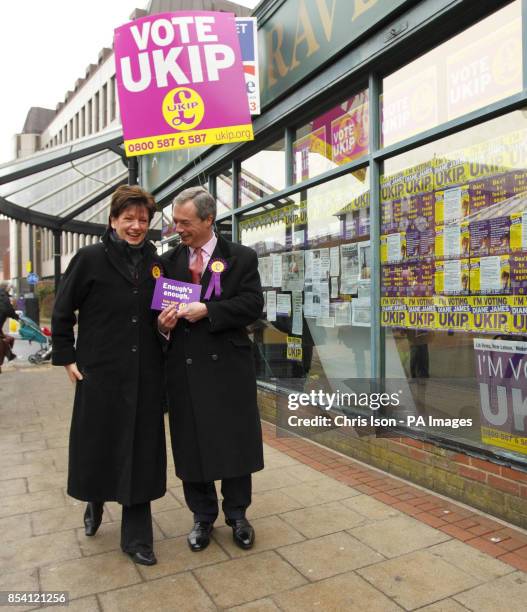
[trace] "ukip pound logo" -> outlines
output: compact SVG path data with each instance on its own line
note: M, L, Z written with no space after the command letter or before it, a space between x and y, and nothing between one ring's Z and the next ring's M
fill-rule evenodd
M165 121L173 128L183 131L187 131L196 127L203 119L205 109L203 101L200 95L195 91L187 87L178 87L168 92L165 97L162 104L162 110Z

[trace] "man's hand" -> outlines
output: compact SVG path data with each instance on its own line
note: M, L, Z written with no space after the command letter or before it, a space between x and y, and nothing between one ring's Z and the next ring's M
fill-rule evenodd
M75 384L78 381L82 381L83 377L81 373L78 369L76 363L72 363L64 366L66 370L68 376L71 382Z
M177 309L175 305L170 305L163 310L158 317L158 329L164 334L166 334L172 330L176 325L178 320L177 313Z
M177 315L178 319L183 318L192 323L194 323L208 316L208 310L206 304L198 302L193 302L185 307L180 309Z

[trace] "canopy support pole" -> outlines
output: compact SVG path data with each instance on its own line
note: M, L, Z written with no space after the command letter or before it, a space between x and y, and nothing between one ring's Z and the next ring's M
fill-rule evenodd
M54 266L54 279L55 295L57 295L58 287L60 282L61 274L61 237L62 231L59 229L53 229L53 244Z

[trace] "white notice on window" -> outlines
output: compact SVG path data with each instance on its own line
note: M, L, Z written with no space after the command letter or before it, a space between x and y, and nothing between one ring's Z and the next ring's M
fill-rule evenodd
M335 326L350 326L352 322L351 317L351 302L347 302L335 303Z
M459 257L460 255L461 229L459 224L453 224L444 226L444 257Z
M500 274L501 270L500 267L501 261L499 256L493 256L489 257L482 257L480 260L480 288L482 292L496 292L500 290Z
M320 252L321 251L317 250L312 252L312 279L314 282L321 280L321 265Z
M387 258L389 262L401 261L402 257L401 246L401 233L395 233L387 236L386 242L387 244Z
M308 293L307 290L304 294L304 316L307 317L314 317L313 304L313 292L309 291Z
M330 276L339 276L340 272L340 246L331 247L330 252Z
M329 279L330 273L330 252L329 248L320 249L320 279L323 280Z
M332 277L331 280L331 298L338 298L339 296L339 281L337 277Z
M305 261L304 282L305 285L311 285L313 280L313 251L304 251L305 256L304 261Z
M527 250L527 211L522 212L522 239L521 246L522 250Z
M320 311L318 316L323 317L329 317L329 312L330 302L329 283L326 281L320 282L319 286L320 294Z
M358 243L352 243L341 246L341 284L340 289L341 293L346 294L354 293L356 291L356 287L359 276L359 266Z
M277 315L287 316L291 315L291 293L277 293L276 311Z
M316 325L320 327L332 328L335 327L335 318L330 316L326 316L324 317L317 317L316 321Z
M450 261L444 261L444 289L445 293L459 293L461 290L461 260L452 260Z
M292 329L292 334L298 336L302 335L302 291L294 291L292 294L292 308L293 312Z
M302 291L304 284L304 251L295 251L282 254L282 289L285 291Z
M267 291L267 320L271 322L276 321L277 299L276 301L276 291Z
M268 257L263 257L258 259L259 263L259 272L262 286L267 287L272 286L272 259L269 255Z
M281 254L272 254L272 287L282 287L282 258Z
M312 312L312 316L316 317L320 316L321 310L321 291L320 282L313 282L313 299Z
M299 245L303 245L305 240L305 230L303 229L301 230L295 230L293 236L293 245L295 246Z
M460 220L461 216L461 188L459 187L444 190L444 223Z
M352 323L354 326L367 327L371 326L371 303L369 297L367 298L357 298L352 300Z

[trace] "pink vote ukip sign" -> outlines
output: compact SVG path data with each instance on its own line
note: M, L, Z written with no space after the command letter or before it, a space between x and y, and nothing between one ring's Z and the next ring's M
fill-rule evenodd
M126 155L132 156L198 146L253 140L253 135L238 37L234 14L200 11L156 14L133 21L115 29L114 45L118 91Z

